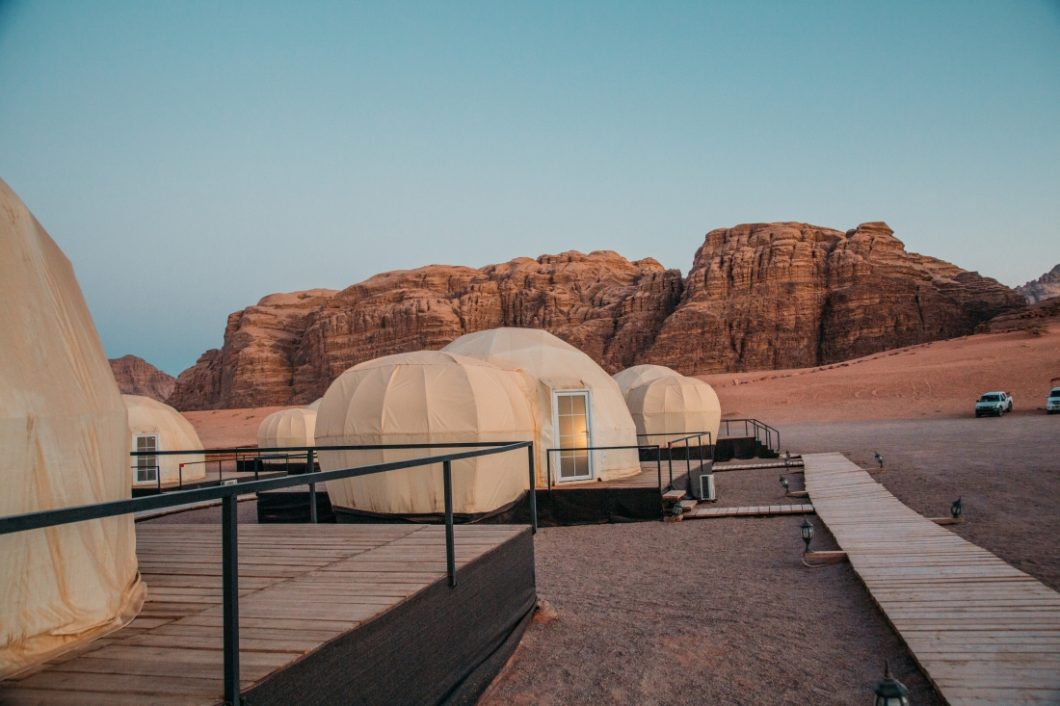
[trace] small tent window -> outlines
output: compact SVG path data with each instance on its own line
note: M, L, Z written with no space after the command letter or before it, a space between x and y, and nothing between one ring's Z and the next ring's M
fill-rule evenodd
M585 449L591 445L589 418L589 393L585 391L565 392L555 392L554 397L555 418L559 448L566 449ZM558 478L562 481L590 479L592 475L590 451L586 450L559 451L559 461Z
M142 455L135 458L135 479L136 483L151 482L157 482L159 469L158 464L158 457L154 455ZM154 452L158 450L158 434L137 434L135 438L135 449L139 452Z

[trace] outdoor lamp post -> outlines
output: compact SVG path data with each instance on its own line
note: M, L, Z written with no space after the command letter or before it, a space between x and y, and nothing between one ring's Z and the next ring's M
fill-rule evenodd
M950 509L951 515L953 519L958 519L962 515L963 509L961 497L960 497L952 503Z
M874 706L909 706L910 702L908 697L909 691L907 687L899 681L893 678L889 669L889 665L886 661L884 678L873 686L874 696Z
M878 451L874 453L874 457L877 463L879 468L882 469L884 465L883 456L881 455Z
M804 553L808 553L811 542L813 538L814 532L813 524L809 523L808 519L804 519L801 525L801 530L802 538L805 544L805 549Z
M785 467L790 467L791 463L791 457L790 452L789 450L785 450Z
M782 476L780 476L779 481L783 488L784 488L785 492L787 492L789 488L789 482L786 477Z

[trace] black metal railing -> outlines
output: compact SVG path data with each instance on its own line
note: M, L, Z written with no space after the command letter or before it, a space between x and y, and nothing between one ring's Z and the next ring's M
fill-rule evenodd
M673 486L673 452L674 446L684 444L684 458L686 462L686 473L691 476L692 445L691 440L696 439L695 448L697 452L700 468L706 463L713 463L715 459L715 446L712 433L708 431L696 431L698 432L683 433L663 432L637 435L639 439L648 439L658 437L667 437L667 458L671 490ZM706 453L704 453L703 437L707 438Z
M222 593L223 615L224 697L227 704L234 706L240 702L237 497L242 494L306 485L313 489L317 483L375 474L428 465L441 464L443 477L447 576L450 587L457 586L452 488L452 462L461 460L527 448L530 486L529 496L532 532L537 532L536 491L533 441L514 442L473 442L428 444L332 446L304 447L282 450L307 452L307 460L311 462L315 451L341 450L468 448L472 450L328 471L322 471L177 491L142 497L0 517L0 535L217 500L222 503ZM185 451L131 452L132 456L189 454ZM219 450L207 451L197 450L196 453L219 453ZM279 449L260 449L269 453ZM312 514L315 522L315 499Z
M740 437L739 431L743 431L742 438L753 438L760 444L773 451L780 451L780 433L777 429L754 418L744 418L736 419L721 420L721 425L719 433L719 439L725 438ZM735 428L736 433L732 433Z

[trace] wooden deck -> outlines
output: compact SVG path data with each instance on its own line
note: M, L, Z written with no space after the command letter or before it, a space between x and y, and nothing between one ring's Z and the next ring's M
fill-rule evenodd
M247 525L240 526L239 561L242 688L244 692L280 670L398 605L414 594L445 580L444 526L412 525ZM0 684L1 704L216 704L222 702L222 663L220 530L212 525L137 524L138 553L141 571L148 586L148 599L140 615L123 629L46 664L32 674ZM457 564L460 568L524 532L526 527L501 525L456 527Z
M764 517L784 515L813 514L815 510L812 504L783 504L737 507L715 507L702 503L698 506L684 515L684 520L695 519L708 519L728 517Z
M1060 703L1060 595L1032 577L908 508L864 471L838 453L804 455L806 484L818 515L825 522L875 600L935 686L951 706Z

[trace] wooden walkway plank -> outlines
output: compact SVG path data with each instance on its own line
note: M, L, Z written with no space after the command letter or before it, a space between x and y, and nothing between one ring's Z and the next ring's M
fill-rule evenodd
M968 542L908 508L868 474L839 453L803 455L806 484L815 510L849 558L851 565L932 683L951 706L973 706L1060 703L1060 594L982 548Z

